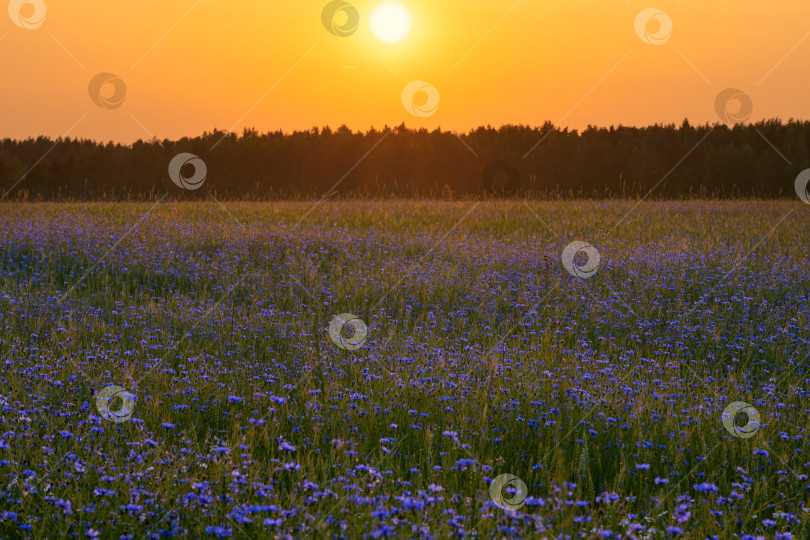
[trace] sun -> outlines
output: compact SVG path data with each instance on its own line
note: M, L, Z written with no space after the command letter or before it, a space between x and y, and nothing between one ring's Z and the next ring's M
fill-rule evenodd
M371 13L369 22L371 31L376 38L383 42L392 44L400 42L408 36L411 30L412 20L410 13L406 7L400 3L395 1L386 1L376 6Z

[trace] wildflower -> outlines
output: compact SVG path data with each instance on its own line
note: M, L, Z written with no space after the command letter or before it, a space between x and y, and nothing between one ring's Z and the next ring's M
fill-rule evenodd
M614 493L603 492L596 497L596 501L602 503L609 504L618 501L620 498L618 494Z
M218 526L206 526L205 532L208 534L212 534L220 538L230 537L232 534L232 530L224 527Z
M279 444L278 450L283 451L295 451L297 447L293 445L286 441L282 441L280 445Z
M467 466L472 466L476 464L476 460L474 459L462 458L457 460L454 469L467 470Z
M55 500L54 504L59 508L62 508L64 514L72 514L72 504L70 500L60 499Z

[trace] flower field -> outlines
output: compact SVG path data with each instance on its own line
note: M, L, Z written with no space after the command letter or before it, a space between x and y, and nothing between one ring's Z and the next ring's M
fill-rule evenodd
M810 207L799 201L651 202L417 201L245 203L163 201L156 203L4 203L0 229L0 538L364 538L807 538L810 533ZM588 276L570 270L584 267L580 252L563 259L565 247L578 240L594 248Z

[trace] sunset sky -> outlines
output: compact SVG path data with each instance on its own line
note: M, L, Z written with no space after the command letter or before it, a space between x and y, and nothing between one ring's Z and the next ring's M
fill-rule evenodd
M625 0L525 0L521 2L468 0L401 0L413 19L411 32L399 43L384 43L369 28L372 10L382 1L352 1L360 18L358 30L348 37L333 36L321 22L326 1L122 0L44 0L47 10L42 24L28 30L15 25L9 13L0 17L0 68L5 75L0 91L3 107L0 137L69 136L128 142L138 139L191 137L213 129L293 130L328 125L363 129L401 124L464 131L480 125L553 123L579 129L589 125L625 125L717 121L714 97L730 86L748 93L754 105L751 121L769 117L810 119L810 37L810 3L794 1L771 4L764 2L663 0L652 5ZM106 110L91 101L87 85L100 72L114 73L127 85L122 106ZM414 79L432 84L441 99L435 113L420 119L403 107L402 90ZM661 45L645 43L633 27L638 13L653 6L672 19L672 35ZM32 19L37 11L32 3L21 6L23 18ZM661 29L654 20L646 28L654 34Z

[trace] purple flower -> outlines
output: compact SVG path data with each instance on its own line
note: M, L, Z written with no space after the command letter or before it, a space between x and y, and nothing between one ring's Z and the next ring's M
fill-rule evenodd
M609 504L618 501L620 498L618 494L614 493L603 492L596 497L596 501L602 503Z
M476 464L476 459L462 458L457 460L455 465L452 469L468 470L467 469L468 466L472 466Z
M213 534L220 538L230 537L232 534L232 529L228 529L224 527L218 526L207 526L205 530L207 534Z
M62 508L64 514L72 514L72 504L70 500L61 499L57 499L54 503L58 508Z

